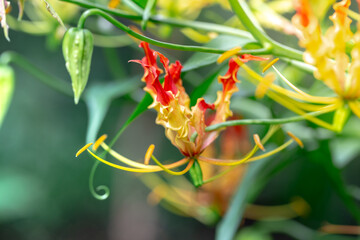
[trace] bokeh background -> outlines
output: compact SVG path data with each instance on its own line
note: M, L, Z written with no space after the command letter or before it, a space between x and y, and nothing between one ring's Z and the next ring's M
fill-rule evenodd
M0 239L22 240L73 239L132 239L136 240L167 239L213 239L215 235L215 226L207 226L194 219L173 214L156 205L149 204L147 200L150 190L145 187L136 174L119 171L100 164L95 176L95 186L104 184L110 187L111 195L107 200L99 201L89 193L89 176L94 160L84 154L75 159L75 154L86 142L86 133L88 122L88 112L84 101L75 106L72 97L65 96L44 85L27 72L14 64L16 76L16 86L13 98L0 132ZM311 209L306 215L282 222L259 222L247 219L243 223L238 239L306 239L307 233L318 229L325 223L352 225L357 224L345 201L353 201L359 207L360 191L360 141L360 120L352 117L341 135L334 134L308 123L292 124L286 127L300 134L306 145L305 150L293 147L271 159L273 164L284 162L284 167L267 182L259 197L255 199L256 204L269 206L289 203L295 197L302 197ZM66 70L59 42L52 39L52 35L37 36L10 30L11 43L0 37L0 53L11 50L19 53L37 67L67 83L70 89L70 78ZM147 147L153 142L156 146L157 154L160 159L168 158L175 159L180 158L178 151L165 139L162 127L155 125L156 114L149 110L135 121L120 138L115 147L120 152L132 159L142 159ZM126 47L118 48L95 48L92 63L89 85L99 82L118 81L141 75L140 67L127 63L131 59L139 59L142 55L135 42ZM113 101L100 131L113 137L134 108L136 100L144 94L140 88L129 95ZM184 77L185 85L191 87L191 82L198 84L207 68L188 74ZM177 59L184 61L189 57L189 53L161 50ZM323 234L318 239L356 239L356 235L344 236ZM191 41L175 31L169 41L191 43ZM282 110L265 98L261 103L266 106L274 106L272 115L281 115ZM93 21L89 24L97 24L101 28L117 32L103 21ZM238 100L248 96L252 89L242 91L236 96ZM351 197L344 198L343 186L351 193ZM236 111L246 117L247 113L241 108ZM250 128L249 132L264 131L260 128ZM114 54L119 62L112 62Z

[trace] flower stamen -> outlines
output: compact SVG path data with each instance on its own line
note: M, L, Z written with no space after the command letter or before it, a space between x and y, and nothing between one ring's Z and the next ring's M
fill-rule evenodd
M179 167L175 165L179 165L179 162L182 163L180 166L190 161L187 160L189 159L183 159L175 163L178 163L176 164L169 164L172 166L166 165L162 165L162 167L158 166L150 166L143 164L147 168L132 168L119 165L113 163L101 158L92 152L91 150L87 149L87 150L94 158L103 163L114 168L115 168L126 171L133 172L143 173L156 172L162 171L165 169L164 168L170 171L169 169L177 167ZM189 168L189 163L185 170L187 170L191 167L191 164ZM184 171L186 172L177 175L181 175L187 172L188 171ZM134 163L137 163L135 162L131 161Z
M280 58L276 58L271 61L263 68L262 73L266 72L269 68L275 64L279 59Z
M94 150L92 151L96 151L99 147L101 144L102 143L106 140L107 136L107 134L104 134L96 140L94 144L92 149Z
M189 171L192 166L194 162L194 159L190 159L190 162L189 160L188 164L185 169L179 172L176 172L171 170L164 165L159 162L156 157L152 155L152 158L155 163L163 170L168 173L172 175L183 175Z
M151 144L148 149L145 155L144 162L144 164L149 165L149 162L152 156L155 146L154 144Z
M263 151L265 151L265 149L262 143L261 142L260 138L258 134L254 134L253 136L255 144Z
M258 98L263 98L268 90L271 86L275 79L275 74L271 73L270 73L266 75L257 87L255 93L255 97Z
M304 148L304 145L302 141L292 133L289 131L287 133L298 145L302 148Z
M239 52L240 52L242 48L238 46L236 47L235 47L225 52L218 57L217 62L219 64L226 60L227 59L235 55Z
M148 165L133 161L123 156L110 148L109 147L106 143L102 143L101 146L104 150L109 152L110 155L119 161L130 166L135 168L159 170L161 171L161 169L159 166L153 165ZM166 165L164 166L168 168L170 168L169 169L178 167L183 165L187 163L188 161L187 157L176 162Z
M78 151L75 156L77 157L91 146L93 143L89 143L87 144L79 150Z

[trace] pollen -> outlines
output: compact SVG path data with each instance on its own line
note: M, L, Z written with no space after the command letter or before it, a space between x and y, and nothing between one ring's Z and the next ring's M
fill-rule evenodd
M263 151L265 151L265 149L262 143L261 142L260 138L258 134L254 134L253 137L256 145Z
M222 55L221 54L217 60L217 63L221 63L227 59L235 55L239 52L240 52L242 48L240 47L235 47L225 52Z
M153 155L153 153L155 146L154 144L151 144L146 152L144 160L144 164L148 165L152 155Z
M76 153L76 157L77 157L91 146L93 143L89 143L87 144L83 147Z
M298 145L302 148L304 148L304 145L302 141L292 133L288 131L287 133Z
M107 136L107 134L103 134L102 136L98 138L94 144L92 149L94 150L92 151L96 151L99 147L101 144L102 143L106 140Z
M280 59L278 58L276 58L271 61L263 68L262 73L264 73L266 71Z

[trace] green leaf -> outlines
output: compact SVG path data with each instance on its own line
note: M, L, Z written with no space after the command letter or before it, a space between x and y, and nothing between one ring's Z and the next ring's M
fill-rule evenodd
M125 81L113 82L105 84L98 84L90 86L85 93L84 98L88 109L89 121L87 131L86 142L93 142L96 138L99 130L101 126L109 107L111 103L114 99L133 91L140 86L140 81L136 81L138 77L130 80Z
M233 36L221 35L216 38L212 40L208 43L203 46L208 47L210 47L219 49L224 50L228 50L237 46L239 46L243 47L248 44L251 43L256 43L255 41L247 38L241 38ZM192 70L198 68L209 65L215 63L217 59L220 55L218 54L202 53L198 52L194 54L185 62L183 70L187 71Z
M148 1L149 0L132 0L132 2L133 2L137 5L141 7L143 10L145 8Z
M246 118L251 119L270 119L272 115L270 109L259 101L253 100L246 98L234 98L231 102L231 108L233 112L237 112L242 115Z
M208 90L215 79L217 79L217 77L219 73L221 70L221 68L218 68L217 70L204 80L203 81L199 86L194 89L194 90L190 95L191 102L191 106L194 106L196 103L198 98L202 97Z
M269 161L265 159L250 164L248 169L236 192L224 217L217 227L216 232L216 240L232 240L241 221L246 205L251 199L250 198L255 197L248 193L255 187L255 180L263 168Z
M152 102L153 100L150 94L146 93L142 100L140 102L127 120L124 124L118 131L116 135L108 146L112 147L123 132L134 120L144 112L146 111L148 107Z
M324 170L326 174L330 181L332 187L340 198L348 210L350 214L354 217L358 224L360 224L360 209L356 202L350 194L341 174L341 172L334 164L332 160L331 152L328 140L324 140L319 142L319 146L317 150L310 153L311 160L319 164Z

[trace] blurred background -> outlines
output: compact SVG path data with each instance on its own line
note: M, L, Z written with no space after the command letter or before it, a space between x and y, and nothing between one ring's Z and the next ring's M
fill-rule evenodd
M136 240L167 239L214 239L215 227L221 213L220 206L206 205L211 214L199 214L194 217L175 214L151 200L151 191L142 181L140 175L116 170L101 164L95 173L94 186L103 185L110 186L110 195L108 199L101 201L94 198L89 191L89 177L94 160L85 154L75 159L75 153L87 143L88 109L83 100L76 106L72 97L64 95L46 86L18 65L12 63L16 76L16 86L11 104L0 131L0 239L22 240L73 239L132 239ZM260 184L261 192L254 200L254 204L247 209L236 239L357 239L356 231L346 235L330 234L332 225L359 225L359 217L360 181L360 128L359 119L351 117L342 134L332 133L307 122L285 125L285 130L290 129L306 143L304 150L294 146L267 160L272 173L265 183ZM62 54L60 31L56 21L51 21L54 26L50 31L37 35L14 30L10 30L11 43L0 37L0 53L10 50L19 53L33 65L66 83L71 90L71 85ZM132 59L140 59L144 54L130 38L123 38L123 48L95 47L88 86L104 83L131 80L140 81L142 70L139 66L127 62ZM163 128L155 124L155 111L146 111L122 135L114 148L125 156L141 161L150 143L156 145L155 153L160 159L177 160L182 156L164 136ZM284 117L290 115L267 98L258 101L253 97L254 87L243 81L239 93L234 96L232 110L244 118ZM143 95L141 87L113 100L98 134L106 133L112 138L129 116ZM184 74L183 78L186 89L194 89L211 70L212 66ZM92 18L87 24L102 33L122 33L100 19ZM179 59L183 62L190 58L190 53L160 49L171 60ZM175 29L166 41L197 44ZM241 129L249 137L254 133L264 133L266 129L260 126ZM197 18L206 20L211 19L218 10L216 5ZM216 80L205 98L215 100ZM275 144L285 139L282 131L272 140ZM74 26L79 15L75 13L66 23ZM290 39L296 46L296 38L277 34L278 39ZM292 69L286 69L288 74L298 78L302 75ZM229 13L221 8L218 18L228 18ZM239 180L235 178L231 183L236 187ZM16 16L17 9L15 5L11 15ZM199 192L205 194L208 190L200 188ZM330 226L330 231L323 230L324 226ZM243 140L242 145L250 144L247 140ZM168 179L164 174L159 174L164 179ZM160 30L166 36L165 28Z

